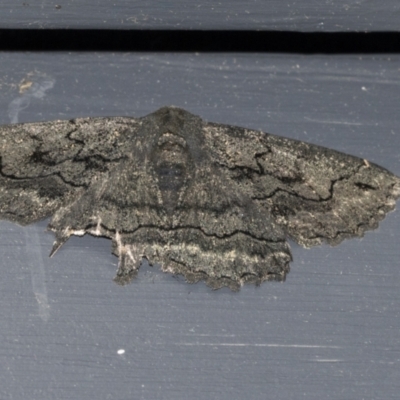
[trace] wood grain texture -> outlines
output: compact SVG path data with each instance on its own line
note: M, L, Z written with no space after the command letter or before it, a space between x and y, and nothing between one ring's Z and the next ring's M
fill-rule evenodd
M397 399L399 390L398 345L400 298L399 238L400 232L400 214L397 210L381 223L381 229L367 234L363 239L344 242L338 249L324 246L307 250L291 245L296 264L285 283L269 283L257 288L248 285L237 294L225 289L213 291L202 284L186 285L152 267L143 267L136 282L122 288L110 282L115 272L117 259L109 254L109 240L89 237L71 239L52 260L47 257L54 237L45 231L46 221L25 229L4 221L0 223L0 303L0 398L43 400L58 398L99 399L125 398L187 400L220 399L257 400L266 396L280 400L332 398ZM17 117L18 122L41 121L89 116L145 115L164 105L180 106L211 121L249 127L325 146L370 160L400 175L400 134L398 56L364 57L357 56L323 57L249 55L51 54L4 54L0 56L2 71L0 79L0 123L5 124ZM52 89L42 82L53 80Z
M218 1L208 0L193 4L187 1L175 0L165 3L161 1L140 1L120 0L111 4L106 0L88 0L84 1L66 0L58 2L31 2L17 3L12 0L4 0L0 8L0 27L5 28L26 28L33 29L54 28L77 29L202 29L227 30L272 30L320 32L339 31L399 31L398 21L399 5L393 1L385 2L350 0L326 0L319 2L308 0L289 0L285 1L275 0L254 0L245 3L239 0L228 0Z

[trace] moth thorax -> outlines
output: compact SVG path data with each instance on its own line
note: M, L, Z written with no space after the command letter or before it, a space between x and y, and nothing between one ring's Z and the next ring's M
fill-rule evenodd
M183 186L187 178L189 168L190 158L186 141L179 136L169 133L160 136L156 148L153 154L153 164L158 177L158 184L161 191L179 191Z

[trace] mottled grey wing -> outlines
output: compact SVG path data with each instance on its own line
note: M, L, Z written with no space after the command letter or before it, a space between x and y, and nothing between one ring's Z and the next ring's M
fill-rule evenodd
M390 210L394 209L396 200L400 195L400 178L383 168L365 160L325 148L252 130L210 123L205 127L206 143L217 164L229 172L230 177L241 185L246 192L257 202L261 203L274 217L276 222L282 226L290 237L303 246L309 247L325 242L334 245L349 237L362 236L366 230L374 229Z
M135 119L115 117L116 118L84 118L67 121L39 122L0 126L0 218L24 224L28 224L51 215L60 207L72 201L87 188L91 183L109 170L120 159L125 157L126 144L139 123Z

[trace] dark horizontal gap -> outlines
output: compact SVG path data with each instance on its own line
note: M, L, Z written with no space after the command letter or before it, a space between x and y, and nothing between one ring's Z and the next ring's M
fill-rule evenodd
M169 52L277 52L310 54L315 53L333 54L348 53L400 53L400 32L312 32L242 31L158 30L87 30L53 29L34 30L26 29L0 29L0 50L5 51L114 51Z

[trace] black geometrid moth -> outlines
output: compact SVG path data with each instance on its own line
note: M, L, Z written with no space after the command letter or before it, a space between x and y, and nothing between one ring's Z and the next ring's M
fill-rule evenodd
M321 147L240 127L205 122L199 117L176 107L165 107L145 117L81 118L73 120L9 125L0 127L0 218L26 225L52 215L49 227L56 235L52 255L73 235L89 234L111 238L112 252L120 258L116 280L123 285L135 276L143 258L169 272L184 275L188 283L203 280L214 289L227 286L235 290L248 281L258 284L266 280L284 280L292 258L287 237L308 248L323 242L335 245L347 238L363 235L365 231L376 228L387 212L394 209L396 200L400 195L400 179L385 169L365 160Z

